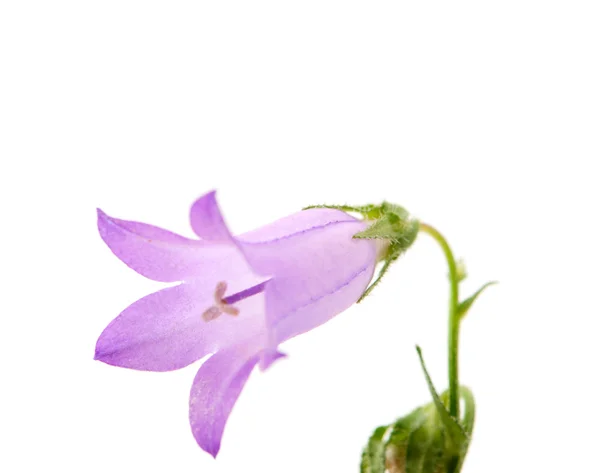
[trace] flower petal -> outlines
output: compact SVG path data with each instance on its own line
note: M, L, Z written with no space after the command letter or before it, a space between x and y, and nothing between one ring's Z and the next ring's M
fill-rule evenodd
M287 357L287 354L281 352L275 349L266 349L261 353L260 364L259 366L261 371L264 371L270 367L273 363L279 359Z
M227 226L224 221L216 200L216 191L211 191L195 201L190 210L190 222L193 230L199 237L205 240L225 242L232 242L232 237Z
M242 344L219 352L214 355L203 364L196 375L191 389L189 405L189 418L192 431L199 446L214 457L218 454L225 425L233 407L239 396L251 372L260 358L253 344Z
M97 341L95 358L108 364L139 370L158 371L168 371L182 368L219 349L235 344L264 329L264 295L260 294L239 302L236 306L241 312L236 318L223 313L215 320L206 322L201 315L214 304L213 296L214 286L192 282L170 287L149 295L132 304L107 326Z
M293 289L298 284L292 279L278 279L275 284L268 286L266 296L268 311L268 316L272 325L269 336L271 345L275 346L293 337L311 330L324 323L353 305L361 296L372 278L374 265L368 262L364 267L358 268L357 272L348 276L347 280L336 282L336 286L325 286L319 294L304 294L304 300L300 299L301 293L293 293ZM289 294L294 294L292 299Z
M365 228L365 223L354 220L334 222L270 242L242 244L245 254L260 271L268 271L275 276L267 287L266 294L267 323L271 330L271 346L318 326L355 303L366 288L372 277L376 263L376 245L374 241L353 239L353 235Z
M227 245L188 239L157 227L141 223L111 218L98 208L98 228L102 238L116 256L137 272L151 279L164 282L182 281L217 272L233 273L250 271L242 253L235 245Z
M346 213L335 209L330 209L320 208L318 209L310 209L294 213L257 229L243 234L236 237L241 241L247 243L261 243L274 241L286 238L317 229L340 222L349 221L357 222L357 219Z

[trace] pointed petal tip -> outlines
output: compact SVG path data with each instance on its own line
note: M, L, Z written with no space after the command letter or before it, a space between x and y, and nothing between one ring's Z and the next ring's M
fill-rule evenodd
M215 458L219 452L225 427L232 410L251 373L259 359L255 346L246 343L233 346L217 352L200 367L191 388L189 406L189 418L192 433L198 445L205 451Z
M128 367L120 363L119 362L119 352L111 344L107 342L106 334L110 333L109 330L112 323L104 329L97 341L94 351L94 361L98 361L111 366L120 367Z
M232 243L232 237L219 208L216 197L216 190L212 190L199 197L192 205L189 213L190 223L193 230L201 239L208 240L226 242Z
M200 448L210 455L211 455L215 460L220 450L221 444L221 437L215 439L208 435L206 430L201 430L193 426L192 429L192 433L194 437L196 442Z
M200 203L216 199L217 189L213 189L206 192L197 198L192 205L192 206L196 204L196 203Z
M103 354L96 352L94 355L93 360L97 362L98 362L111 366L119 367L119 365L113 362L111 362L110 358L103 355Z
M105 213L102 209L98 208L96 209L97 215L97 225L100 232L106 231L112 221L111 217Z
M94 361L99 361L103 363L110 364L110 353L103 349L100 345L101 338L99 338L96 345L94 353L94 358L93 356Z
M94 350L94 355L93 359L97 361L101 361L101 351L99 347L100 341L102 337L102 334L101 334L96 343Z
M214 445L205 446L200 445L203 449L215 459L216 459L217 456L220 450L220 442Z
M111 365L106 359L104 359L102 355L96 352L94 355L93 360L99 362L106 364ZM112 366L114 366L113 364Z
M96 208L97 216L97 217L100 221L100 219L106 220L111 218L100 208Z
M107 216L100 208L96 208L97 218L99 224L101 222L99 221L106 219L107 217Z

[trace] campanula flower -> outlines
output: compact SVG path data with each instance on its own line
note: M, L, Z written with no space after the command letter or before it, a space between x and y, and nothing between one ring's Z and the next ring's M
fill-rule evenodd
M107 364L139 370L168 371L184 367L210 354L210 358L201 366L193 382L189 404L189 415L192 432L200 447L215 457L218 453L226 421L252 370L257 364L263 370L283 355L277 347L285 341L319 326L349 307L361 297L372 278L377 260L377 241L352 237L367 228L367 224L340 210L324 208L304 210L253 231L234 237L227 228L216 202L215 193L211 192L196 201L190 211L191 227L200 239L189 239L151 225L112 218L98 209L98 227L101 237L115 255L131 268L147 278L167 283L179 282L134 302L107 326L97 341L95 358Z

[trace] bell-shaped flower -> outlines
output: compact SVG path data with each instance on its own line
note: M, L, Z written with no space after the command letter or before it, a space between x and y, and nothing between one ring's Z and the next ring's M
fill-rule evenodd
M133 303L108 325L97 341L95 358L107 364L139 370L166 371L182 368L208 355L213 355L199 368L190 392L189 414L192 431L199 445L214 456L218 453L226 421L253 368L258 364L263 370L283 354L277 350L280 343L321 325L356 302L370 283L377 260L376 240L352 239L354 235L366 229L366 224L344 212L332 209L312 209L299 212L253 231L234 237L225 224L212 192L197 200L190 210L191 227L200 239L189 239L147 224L115 219L98 210L98 226L101 237L117 257L140 274L156 281L180 283L149 295Z

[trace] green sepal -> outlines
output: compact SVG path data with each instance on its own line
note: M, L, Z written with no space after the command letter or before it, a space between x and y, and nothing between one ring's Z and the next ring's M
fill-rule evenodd
M376 279L370 284L357 301L359 303L372 292L375 287L379 284L391 266L408 248L412 242L408 244L406 241L400 243L392 241L390 242L386 253L383 259L384 263L380 270ZM353 238L361 238L356 235ZM417 230L418 228L418 222L417 224ZM412 241L414 241L413 237Z
M407 220L410 215L408 211L405 208L398 205L389 203L384 201L379 207L381 210L382 214L392 213L396 215L403 220Z
M367 221L373 222L367 229L354 235L354 238L375 239L385 239L398 244L400 248L406 249L413 243L416 238L419 228L418 222L410 218L408 211L400 206L386 202L379 205L369 204L362 206L338 205L314 205L306 207L303 210L322 208L341 210L341 211L358 213Z
M381 207L382 215L370 226L365 230L354 235L353 238L360 239L379 239L387 241L389 245L386 253L383 259L384 263L377 277L364 292L357 302L360 302L371 293L376 286L380 283L390 267L414 242L417 236L419 229L419 225L418 221L409 218L408 212L402 207L384 202Z
M485 284L471 296L459 303L456 311L456 315L460 321L464 316L465 316L472 305L475 301L485 289L492 285L497 284L497 281L492 281Z
M318 208L323 208L340 210L346 212L352 212L361 214L365 219L370 220L374 220L380 218L383 212L383 205L378 206L373 204L369 204L362 206L338 205L334 205L322 204L320 205L314 205L303 208L303 210L313 209Z
M407 210L400 206L386 202L379 205L370 204L362 206L338 205L315 205L307 207L303 210L319 208L337 209L346 212L352 212L360 214L370 226L363 231L352 236L357 239L376 239L385 241L388 245L386 252L380 260L384 262L376 278L368 287L356 302L360 302L373 291L385 275L392 264L415 242L419 229L419 222L411 217Z
M394 258L386 258L383 265L380 270L378 275L376 279L370 284L357 301L358 304L363 301L373 290L381 281L393 262L397 259L399 255Z
M383 239L388 240L392 243L396 244L399 250L403 251L409 248L415 240L419 229L419 223L415 220L404 219L395 213L386 213L365 230L354 235L354 238L361 239Z

